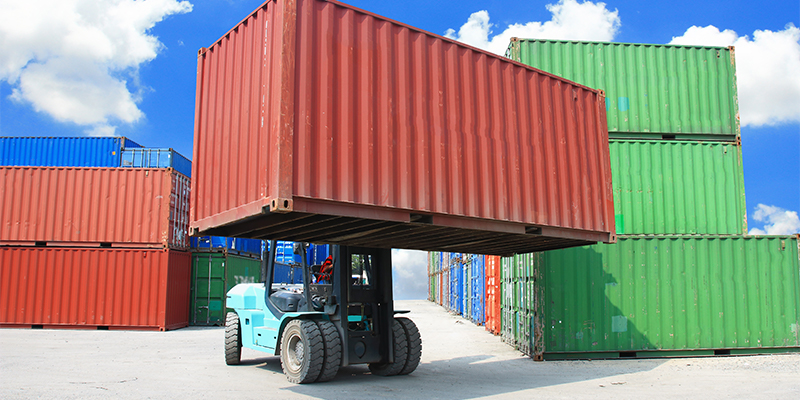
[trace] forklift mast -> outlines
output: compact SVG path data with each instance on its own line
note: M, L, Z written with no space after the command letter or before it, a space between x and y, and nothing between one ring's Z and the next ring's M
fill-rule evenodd
M302 270L302 289L277 282L276 267L277 243L273 239L270 243L266 271L264 301L271 313L279 318L288 312L316 313L318 318L327 318L335 325L342 339L342 365L369 363L389 363L394 361L393 348L385 338L390 337L394 318L391 267L391 250L333 245L329 245L329 253L333 259L333 278L331 283L318 283L318 267L309 263L306 244L298 243L295 247L295 253L300 255L301 263L293 266Z

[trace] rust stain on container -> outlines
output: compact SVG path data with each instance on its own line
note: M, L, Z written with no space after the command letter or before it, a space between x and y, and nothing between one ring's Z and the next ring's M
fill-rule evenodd
M613 204L604 99L601 92L448 39L334 1L300 0L283 2L268 1L218 41L198 53L191 226L194 233L358 245L493 254L509 254L615 240Z
M141 249L110 249L23 247L1 247L0 252L0 327L51 327L84 328L103 327L121 329L169 330L188 326L191 270L189 253L175 250Z
M0 167L0 222L0 245L53 245L84 246L188 248L189 179L169 169L76 168L70 167Z

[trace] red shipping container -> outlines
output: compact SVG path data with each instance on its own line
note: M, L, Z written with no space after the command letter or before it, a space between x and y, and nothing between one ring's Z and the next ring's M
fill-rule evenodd
M616 240L604 95L598 91L510 60L335 1L308 0L272 1L263 5L208 48L198 51L191 227L193 233L398 248L492 254L512 254Z
M497 256L486 256L485 270L486 274L486 329L497 336L501 331L501 287L500 283L501 275L501 258Z
M190 301L191 264L189 253L175 250L142 249L59 248L45 247L0 247L0 326L4 327L89 328L166 330L188 326Z
M150 247L188 249L189 178L170 169L75 168L67 167L0 167L0 244L9 245L35 245L138 247Z

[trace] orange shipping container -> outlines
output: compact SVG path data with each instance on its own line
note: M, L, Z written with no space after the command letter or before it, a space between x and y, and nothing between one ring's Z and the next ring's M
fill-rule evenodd
M496 335L500 334L501 328L501 289L500 282L501 276L500 257L496 256L486 256L486 262L485 266L486 270L486 329Z
M167 330L188 326L190 293L191 266L189 253L175 250L144 249L55 248L45 247L0 247L0 327L30 327L101 328Z
M335 1L308 0L270 1L264 4L208 48L201 48L198 55L191 228L197 234L490 254L513 254L615 240L613 205L605 101L601 92L478 49Z
M183 249L188 248L189 179L171 169L78 168L55 167L0 167L0 245L42 245L136 247L153 247Z

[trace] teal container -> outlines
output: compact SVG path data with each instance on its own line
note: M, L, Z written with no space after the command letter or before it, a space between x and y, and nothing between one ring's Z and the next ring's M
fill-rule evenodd
M226 302L226 293L237 284L262 282L260 256L247 253L241 253L224 249L198 249L191 252L192 271L192 282L190 304L191 308L190 325L224 325L227 311Z

